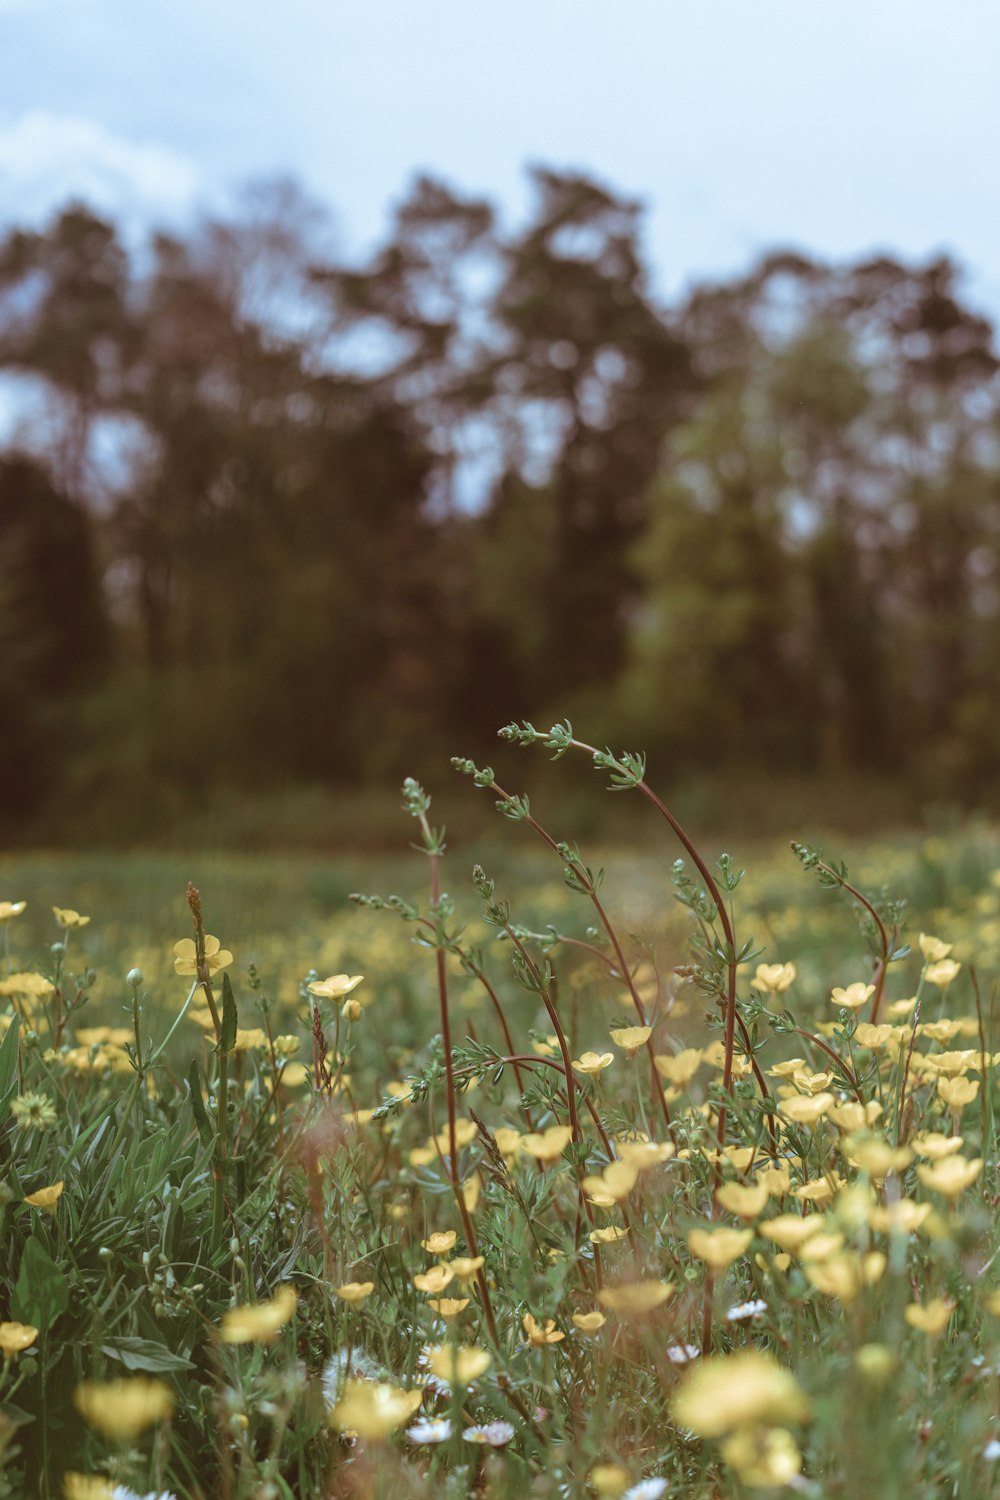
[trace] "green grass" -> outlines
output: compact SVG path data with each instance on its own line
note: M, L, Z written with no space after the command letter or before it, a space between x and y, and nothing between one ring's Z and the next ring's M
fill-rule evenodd
M744 1223L728 1210L711 1218L720 1073L703 1067L662 1113L643 1051L630 1061L607 1030L636 1016L621 976L579 942L608 953L594 910L521 824L447 851L440 873L456 907L429 917L429 860L405 848L416 826L400 819L399 857L23 854L0 861L0 899L29 902L5 928L12 970L35 970L58 982L65 1035L53 1050L54 998L20 1003L19 1048L0 1053L3 1316L39 1329L32 1348L5 1360L0 1391L1 1482L9 1495L62 1495L66 1471L184 1497L590 1495L661 1475L671 1498L771 1493L790 1454L801 1454L797 1489L814 1497L990 1495L1000 1321L985 1306L999 1280L992 1066L980 1094L961 1111L962 1155L986 1166L952 1202L919 1178L920 1157L899 1163L886 1184L848 1159L866 1146L830 1121L785 1127L777 1151L797 1184L833 1184L824 1232L842 1237L819 1272L797 1256L782 1270L764 1224L807 1203L788 1194L745 1222L751 1238L709 1288L714 1354L765 1351L791 1372L801 1396L762 1398L766 1373L748 1376L755 1411L733 1432L688 1419L674 1403L692 1374L669 1350L702 1343L707 1273L688 1232ZM829 1056L772 1020L784 1005L813 1034L839 1019L829 991L872 973L857 904L802 870L783 844L755 842L731 851L748 872L732 897L737 936L764 950L739 969L739 1001L762 1071L795 1054L828 1071ZM962 972L947 990L923 984L920 1020L974 1016L975 969L988 1051L993 1047L993 977L1000 968L1000 836L975 824L947 835L907 833L843 851L856 884L907 899L906 938L927 930L952 944ZM652 1006L658 1055L721 1041L709 954L699 957L701 987L673 972L690 961L691 917L673 898L674 845L667 830L637 847L582 850L587 865L606 869L600 897ZM275 1055L246 1036L229 1052L186 1014L152 1072L138 1080L125 1043L75 1045L80 1028L133 1026L129 969L140 968L142 1056L168 1036L193 982L173 973L173 943L193 933L184 891L189 878L202 890L206 928L234 953L232 991L240 1032L298 1036L304 1083L275 1083ZM487 922L470 877L478 859L525 929L524 949L547 987L572 1053L613 1051L614 1063L584 1085L601 1130L581 1098L581 1138L549 1166L496 1153L496 1131L566 1123L566 1092L541 995ZM848 1026L825 1038L841 1059L826 1087L842 1103L852 1075L883 1110L873 1128L891 1144L955 1122L919 1057L966 1047L977 1054L964 1071L979 1080L979 1039L916 1040L917 1067L900 1093L907 1053L861 1049ZM169 1388L173 1417L117 1437L80 1411L79 1384L147 1375ZM675 1149L610 1209L584 1202L576 1183L608 1166L605 1143L645 1133ZM452 1436L437 1445L366 1433L364 1401L379 1384L422 1394L421 1417L450 1417ZM738 1079L728 1101L726 1180L749 1181L772 1149L753 1081ZM450 1022L459 1078L458 1116L485 1122L453 1165L427 1142L449 1120L434 946L445 943ZM435 1262L420 1240L455 1230L454 1255L483 1254L485 1285L453 1283L442 1294L470 1299L446 1324L413 1280ZM345 1020L340 1002L320 1001L332 1090L314 1088L309 975L362 974L360 1020ZM424 1383L423 1349L453 1340L485 1350L491 1363L462 1391ZM290 1285L298 1302L271 1341L223 1342L226 1310L267 1301ZM597 1286L669 1281L672 1294L640 1319L605 1310L605 1325L586 1333L572 1319L601 1307ZM459 963L455 949L478 947L520 1055L549 1057L514 1074L489 996ZM896 1195L931 1207L918 1230L890 1235L872 1226L871 1209ZM795 963L794 987L765 1005L751 982L759 961ZM906 1306L938 1297L952 1304L946 1333L935 1339L904 1320ZM349 904L351 891L399 892L431 925ZM886 1003L915 994L923 960L913 953L890 966ZM59 955L53 904L91 916ZM52 1102L56 1124L32 1129L16 1101L34 1093ZM507 1421L513 1436L496 1449L464 1438L466 1427ZM535 1347L523 1328L526 1313L566 1336ZM24 1199L57 1181L65 1184L51 1214ZM850 1286L871 1252L887 1258L872 1285ZM374 1284L366 1300L350 1305L333 1291L349 1281ZM754 1298L768 1305L749 1321L727 1322L726 1310ZM591 1225L628 1228L622 1239L594 1246ZM479 1198L467 1213L455 1202L455 1181Z

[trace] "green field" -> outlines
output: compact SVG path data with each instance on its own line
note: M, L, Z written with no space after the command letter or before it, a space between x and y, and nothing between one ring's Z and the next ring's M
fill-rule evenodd
M1 1494L233 1496L723 1496L791 1490L817 1497L990 1495L999 1354L993 1065L995 976L1000 970L1000 832L983 824L828 851L883 916L891 898L907 902L900 938L914 947L889 965L879 1039L865 1010L831 1004L831 990L871 981L865 911L847 891L827 888L782 845L753 843L730 852L747 873L728 901L738 939L755 950L735 970L740 1013L770 1099L764 1108L738 1033L731 1093L723 1093L725 953L716 911L694 892L707 944L690 972L692 917L676 900L673 840L581 851L632 977L627 984L592 899L567 887L560 862L520 824L444 853L438 922L429 915L431 860L405 846L419 826L401 816L398 858L24 853L0 861L0 901L28 903L2 925L7 1040L1 1050L3 1325L35 1331L30 1345L6 1349L0 1393ZM211 977L221 1042L201 992L174 1027L198 977L174 973L174 944L195 934L184 888L200 888L206 928L234 958ZM456 1076L452 1142L436 948L441 946ZM813 1212L819 1253L769 1237L768 1225ZM952 945L950 983L916 944L920 932ZM404 913L358 909L350 892L399 893ZM645 1036L608 1039L637 1020L638 993L661 1072L645 1061ZM307 984L335 975L365 977L338 998L311 996ZM561 1042L572 1056L611 1054L567 1088ZM794 964L791 987L771 992L756 976L760 964ZM477 861L496 882L491 924L470 877ZM967 1185L936 1176L942 1161L969 1162ZM53 905L89 916L86 926L58 927ZM326 1062L311 1035L317 1003ZM510 1055L490 987L515 1042ZM769 1070L799 1056L799 1072Z

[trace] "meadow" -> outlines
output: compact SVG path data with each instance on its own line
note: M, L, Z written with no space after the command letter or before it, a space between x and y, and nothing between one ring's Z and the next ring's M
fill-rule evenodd
M572 829L547 829L543 811L465 762L469 797L492 797L505 819L475 846L445 846L422 788L405 786L397 856L23 853L0 860L0 1225L0 1495L275 1500L291 1497L739 1497L990 1496L1000 1454L1000 1282L995 1135L996 976L1000 969L1000 830L974 823L836 847L767 842L729 850L685 848L636 757L596 756L595 798L609 785L646 802L650 832L639 845L576 849ZM588 754L557 728L547 748Z

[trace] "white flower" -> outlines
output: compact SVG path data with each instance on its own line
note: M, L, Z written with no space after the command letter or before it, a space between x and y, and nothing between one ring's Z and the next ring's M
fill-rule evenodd
M755 1299L730 1308L726 1314L727 1322L741 1322L758 1316L767 1310L768 1303L762 1299Z
M674 1363L680 1365L686 1364L699 1356L700 1351L697 1347L690 1344L668 1346L666 1353L669 1360Z
M667 1479L655 1477L643 1480L627 1490L620 1500L659 1500L667 1488Z
M982 1457L986 1460L991 1461L996 1461L1000 1456L1000 1440L992 1439L986 1446L983 1451Z
M501 1447L510 1442L516 1433L513 1425L506 1421L500 1420L495 1420L487 1424L470 1427L464 1431L464 1436L466 1440L495 1447Z
M419 1420L406 1429L406 1436L411 1442L421 1444L434 1444L446 1441L450 1438L452 1429L450 1419L446 1418L428 1419L424 1418Z
M323 1388L327 1404L332 1407L339 1401L343 1384L349 1372L353 1378L383 1381L389 1378L387 1371L362 1351L341 1349L327 1362L323 1372Z
M112 1500L177 1500L171 1492L150 1492L144 1496L140 1496L135 1492L123 1485L115 1485L112 1491Z

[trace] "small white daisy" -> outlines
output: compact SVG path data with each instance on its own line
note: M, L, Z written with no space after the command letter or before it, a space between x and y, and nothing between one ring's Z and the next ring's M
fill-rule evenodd
M469 1441L495 1447L502 1447L513 1439L515 1432L513 1425L506 1421L500 1420L495 1420L487 1424L474 1426L465 1430L464 1438Z
M620 1500L659 1500L667 1488L667 1482L665 1478L654 1477L654 1478L645 1479L628 1489L622 1496Z
M418 1444L434 1444L446 1441L450 1438L452 1430L450 1418L438 1418L436 1419L420 1419L405 1430L407 1438L412 1442Z
M757 1317L767 1310L768 1304L764 1299L756 1299L740 1304L729 1309L726 1314L727 1321L735 1323L745 1321Z
M983 1451L982 1457L991 1462L1000 1459L1000 1440L992 1439L986 1446Z
M682 1365L691 1361L699 1356L700 1351L697 1347L690 1344L668 1346L666 1353L669 1360L676 1364Z

